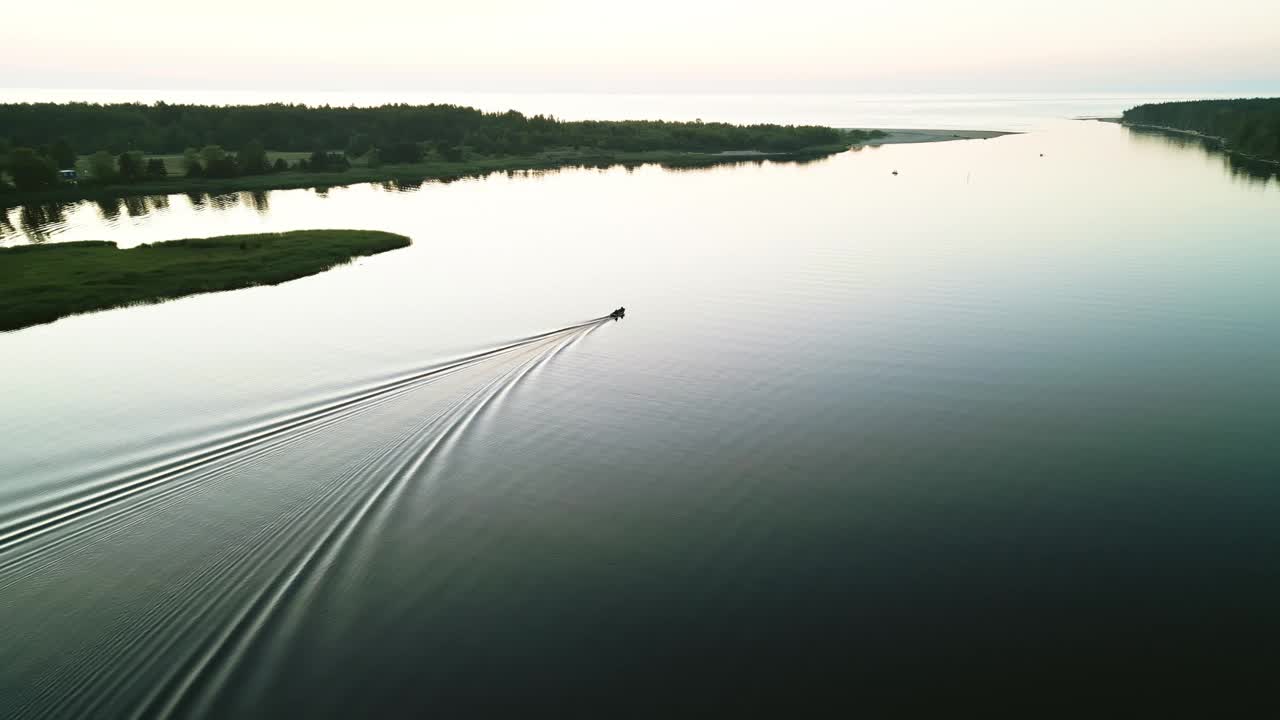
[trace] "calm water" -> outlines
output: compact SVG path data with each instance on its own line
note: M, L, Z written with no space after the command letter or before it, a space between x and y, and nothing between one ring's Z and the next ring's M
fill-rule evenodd
M1262 671L1275 667L1280 545L1280 381L1280 187L1199 148L1101 123L1036 120L1034 132L994 140L882 147L804 165L765 163L675 173L654 168L501 176L405 189L371 186L210 198L181 196L8 213L5 243L108 238L124 245L178 237L317 227L379 228L413 236L414 246L293 283L76 317L0 336L0 716L346 716L531 709L544 700L608 715L748 701L763 693L863 692L889 678L978 687L1046 671L1132 674L1136 669ZM623 322L591 321L621 303L630 311Z

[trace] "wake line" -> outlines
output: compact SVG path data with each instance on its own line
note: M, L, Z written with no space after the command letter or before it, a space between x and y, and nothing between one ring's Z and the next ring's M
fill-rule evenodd
M501 358L497 373L481 372L476 386L420 415L411 428L397 429L361 452L346 469L320 483L303 498L174 586L169 600L154 605L109 636L68 658L59 669L29 685L33 692L14 706L15 718L56 709L49 715L161 717L213 715L228 699L222 693L256 665L246 660L287 648L315 595L323 592L332 573L348 571L354 555L374 551L408 485L439 477L458 438L471 432L476 420L501 405L515 387L605 323L599 318L365 385L269 418L251 428L226 434L193 446L206 453L274 427L267 437L239 448L117 497L103 507L85 509L10 545L21 545L18 559L9 553L0 567L0 590L59 562L59 557L126 532L186 497L182 489L233 474L261 458L443 376L490 358ZM173 468L178 460L197 457L189 447L185 452L158 457L143 470L110 478L114 481L135 481L158 468ZM284 421L311 413L318 419L293 427ZM26 542L58 529L66 528L40 542ZM318 411L345 403L344 408L326 415ZM99 481L90 490L103 491Z
M61 703L50 708L49 716L96 717L106 715L119 715L122 711L105 711L101 706L111 699L101 691L108 688L118 690L132 678L151 677L157 664L169 660L168 653L191 639L185 636L194 629L216 621L220 602L251 584L251 579L312 528L325 522L325 502L336 497L334 504L354 490L352 481L359 478L362 470L382 453L402 442L402 438L366 452L358 463L321 488L319 494L310 502L300 504L262 528L243 543L239 551L202 570L183 584L183 593L176 603L163 606L147 616L145 623L149 633L141 637L129 634L121 640L127 644L121 649L105 648L110 665L77 684L78 692L60 689ZM62 708L72 703L72 709L64 713ZM266 552L256 552L254 548L267 548Z
M251 596L215 634L208 636L202 648L174 667L166 680L158 684L143 702L134 708L133 717L201 716L211 714L230 678L244 669L243 660L269 640L280 642L294 624L292 609L318 591L324 577L343 564L338 559L348 552L356 535L379 531L385 519L384 514L411 481L417 478L433 457L447 452L451 442L466 431L471 420L553 356L596 328L556 338L550 352L542 351L479 387L441 414L424 423L350 479L351 490L313 517L312 530L298 533L308 536L305 544L295 549L291 559ZM370 488L363 480L376 480Z
M116 473L107 477L79 482L59 496L25 508L22 515L0 522L0 553L6 552L95 512L170 481L178 479L276 439L288 442L305 435L307 429L362 412L411 390L479 363L517 350L537 342L585 328L594 328L610 320L609 315L569 326L522 338L491 349L415 370L408 373L343 392L321 401L300 405L271 417L255 426L208 439L151 461L141 468Z

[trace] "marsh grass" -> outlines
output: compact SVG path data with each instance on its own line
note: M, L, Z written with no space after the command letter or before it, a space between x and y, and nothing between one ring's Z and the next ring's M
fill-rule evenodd
M274 234L239 235L169 241L122 250L112 242L90 241L0 248L0 332L48 322L73 314L143 303L152 303L194 294L237 289L259 285L272 285L318 273L360 257L409 246L411 239L394 233L360 230L308 230Z

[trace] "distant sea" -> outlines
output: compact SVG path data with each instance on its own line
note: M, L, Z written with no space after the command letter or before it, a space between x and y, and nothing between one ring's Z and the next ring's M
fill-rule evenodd
M278 102L341 106L373 106L392 103L422 104L445 103L473 106L488 111L517 110L526 114L547 114L566 119L636 119L695 120L750 123L817 124L840 127L867 127L1009 130L1025 131L1040 128L1052 120L1073 117L1118 115L1123 109L1147 102L1234 96L1225 94L1195 93L955 94L731 94L481 93L410 91L241 91L126 89L0 89L0 102L157 102L204 104L261 104Z

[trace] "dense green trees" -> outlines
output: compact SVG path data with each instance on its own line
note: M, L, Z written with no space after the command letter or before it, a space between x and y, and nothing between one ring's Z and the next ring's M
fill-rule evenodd
M203 165L201 161L200 153L194 148L185 148L183 155L183 168L185 176L190 177L199 177L203 175Z
M226 150L218 145L208 145L199 151L199 156L203 176L211 178L226 178L235 177L240 174L240 168L235 158L228 154Z
M7 166L7 171L12 178L14 186L20 191L36 191L56 187L59 182L58 169L53 161L30 148L18 147L9 152Z
M465 151L463 147L446 141L439 141L435 143L435 151L440 157L449 162L460 162L465 159ZM488 148L487 153L494 153L503 154L503 151L497 151L492 148Z
M278 104L255 106L144 105L140 104L39 103L35 104L0 104L0 126L14 144L38 147L63 139L73 147L106 149L116 154L128 150L140 150L150 154L179 153L185 148L218 145L239 152L254 140L273 151L312 151L318 148L345 150L354 158L375 147L383 150L383 162L394 162L384 151L401 143L427 143L447 157L461 146L484 155L527 154L558 146L617 151L673 150L708 152L731 150L789 151L841 142L841 132L824 127L763 125L739 126L721 123L645 121L600 122L594 121L566 122L542 115L526 116L518 112L491 113L454 105L390 105L372 108L341 108Z
M253 140L245 144L238 153L236 159L240 173L248 175L261 174L268 172L271 168L268 162L266 152L261 142Z
M1126 123L1188 130L1223 139L1231 150L1268 160L1280 160L1280 98L1190 101L1140 105L1124 112L1123 118Z
M315 172L341 172L350 168L350 163L343 153L327 153L323 151L314 151L308 159L300 161L299 168L306 171Z
M138 151L127 151L120 154L117 159L118 180L125 182L138 182L146 177L146 164L142 153Z
M199 151L202 164L206 168L212 165L216 165L224 161L227 156L225 149L218 145L207 145Z
M102 150L90 156L88 160L89 172L89 179L101 183L109 183L118 181L118 172L116 160L108 151Z
M54 162L58 169L71 169L75 168L77 157L76 153L65 138L59 138L51 147L48 155Z
M376 149L379 162L395 164L400 163L414 163L421 162L426 155L421 145L415 142L399 142L390 144Z
M816 148L828 149L863 140L865 133L812 126L734 125L719 123L646 121L568 122L545 116L526 116L518 112L488 113L472 108L450 105L390 105L372 108L284 105L214 107L189 105L139 104L0 104L0 127L7 136L0 139L0 190L42 189L59 185L58 168L76 168L76 148L99 150L81 163L83 185L126 184L163 178L169 173L162 159L147 156L182 153L182 169L186 177L219 179L286 171L290 165L281 159L270 160L267 151L312 153L292 167L313 172L340 172L349 168L353 158L368 166L417 164L427 160L460 163L488 162L572 147L585 154L665 152L710 154L734 150L788 153ZM19 154L13 147L35 148ZM15 173L15 164L21 165L21 180ZM11 177L15 189L2 181Z
M369 135L362 133L357 133L352 135L346 147L346 154L352 158L356 158L366 155L373 147L373 142Z
M889 133L879 130L869 130L853 129L846 132L846 139L854 143L862 143L871 140L887 137Z

